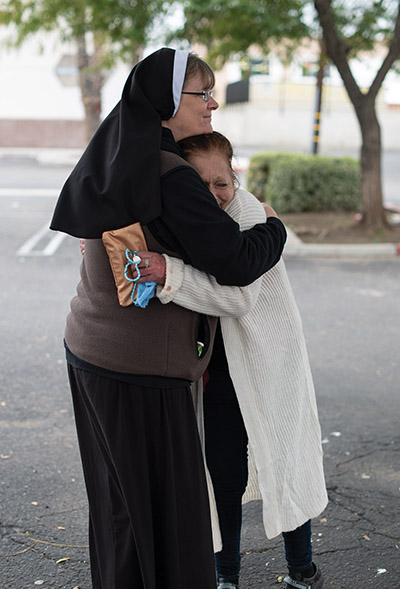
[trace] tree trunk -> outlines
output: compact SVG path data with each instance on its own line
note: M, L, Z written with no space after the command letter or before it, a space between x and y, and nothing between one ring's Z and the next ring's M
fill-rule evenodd
M99 52L96 48L92 56L89 55L85 37L81 36L78 40L78 58L79 78L82 100L85 111L85 125L87 142L89 142L100 123L101 109L101 93L104 83L104 79L100 65Z
M356 108L356 111L360 126L362 136L361 157L361 183L362 187L361 206L362 222L365 226L378 231L387 228L389 225L383 205L383 200L381 180L381 132L379 123L376 115L374 101L368 100L368 96L364 96L361 102L363 103L361 107Z
M387 54L367 94L362 93L351 71L348 61L348 52L350 47L345 39L339 35L336 26L335 17L332 7L332 0L314 0L314 4L317 11L320 24L323 30L329 56L337 68L343 81L346 90L355 110L360 126L362 136L361 159L362 194L361 211L365 225L377 231L389 226L383 206L381 179L381 138L380 129L375 110L375 99L387 73L394 62L400 54L400 2L392 40Z
M133 65L132 67L142 60L144 51L144 47L142 46L138 46L133 52Z

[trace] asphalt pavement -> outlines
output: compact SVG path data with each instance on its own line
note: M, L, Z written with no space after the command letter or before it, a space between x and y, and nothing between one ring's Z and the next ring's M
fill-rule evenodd
M329 499L328 507L313 523L313 541L314 559L322 568L326 581L325 586L345 589L374 587L384 589L400 586L400 518L399 506L400 484L399 428L400 406L400 373L398 345L400 315L398 309L400 291L399 260L389 260L298 258L287 259L288 271L302 315L315 385L322 431L325 470ZM285 568L282 540L266 541L262 529L259 504L250 504L245 510L242 573L245 588L279 587L279 581Z
M22 174L21 162L7 167L2 160L0 176L0 258L2 263L0 366L0 502L0 588L25 589L38 586L57 589L90 589L87 537L87 507L66 373L62 340L65 317L78 280L80 256L77 240L67 237L46 254L39 244L20 255L21 247L47 223L56 197L51 191L58 176L65 172L65 164L51 163L48 176L40 165L36 176L32 172L35 162ZM322 431L326 477L330 501L326 511L313 521L314 560L322 567L326 586L338 589L397 589L400 585L400 460L399 332L400 258L393 252L365 251L320 254L293 240L285 254L288 271L302 315L317 395ZM244 506L241 589L280 587L285 570L282 539L267 540L263 531L259 501Z

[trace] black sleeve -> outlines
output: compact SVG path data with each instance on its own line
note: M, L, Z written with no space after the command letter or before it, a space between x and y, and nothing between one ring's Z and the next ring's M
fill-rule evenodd
M171 171L162 178L161 182L163 211L161 216L148 224L148 228L162 244L182 255L184 261L203 271L213 275L220 284L228 285L245 286L253 282L277 263L281 256L286 238L286 231L281 221L276 218L271 218L265 223L259 224L248 230L241 232L238 224L226 213L221 209L195 170L186 166Z

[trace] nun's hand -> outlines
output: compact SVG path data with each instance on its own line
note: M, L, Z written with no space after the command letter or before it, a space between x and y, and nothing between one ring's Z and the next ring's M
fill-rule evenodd
M80 241L80 251L83 257L85 250L85 239L81 238Z
M269 205L266 203L262 203L264 209L266 214L267 218L271 217L275 217L278 218L278 216L274 209Z
M164 286L166 274L166 263L165 259L161 254L154 252L142 251L138 251L137 254L141 259L139 266L141 276L138 282L140 283L149 282L156 282L156 283Z

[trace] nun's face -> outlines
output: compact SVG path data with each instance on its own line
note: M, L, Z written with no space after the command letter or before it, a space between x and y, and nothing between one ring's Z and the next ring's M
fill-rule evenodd
M190 136L207 133L211 133L213 130L211 122L212 111L218 109L218 104L211 96L206 102L201 95L186 94L182 94L179 107L174 117L162 123L172 131L175 142ZM200 73L189 79L185 85L183 91L186 92L201 92L207 90L204 86L204 81Z

